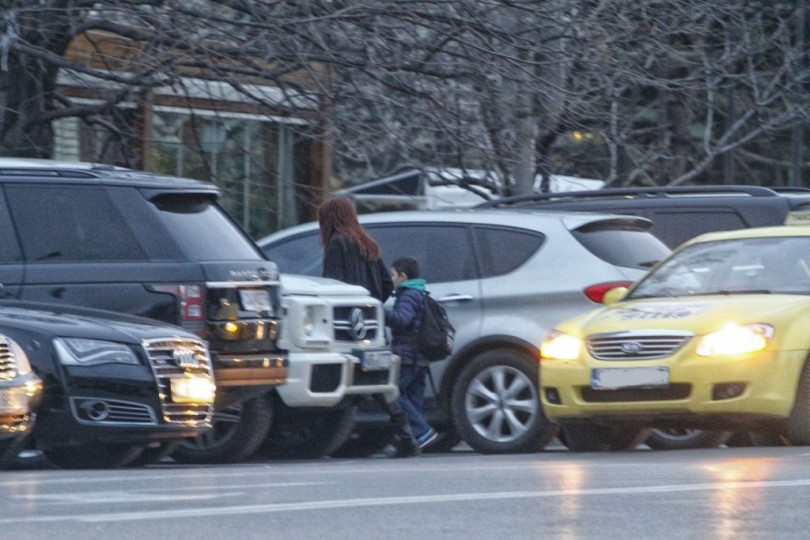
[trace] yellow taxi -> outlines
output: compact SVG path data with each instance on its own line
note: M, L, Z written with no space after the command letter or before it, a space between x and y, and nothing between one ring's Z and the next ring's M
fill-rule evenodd
M563 426L566 445L574 451L632 448L642 440L648 427L750 431L785 436L792 444L810 445L810 270L810 227L784 226L705 234L684 244L630 289L614 289L605 296L606 306L558 324L541 344L540 395L546 416Z

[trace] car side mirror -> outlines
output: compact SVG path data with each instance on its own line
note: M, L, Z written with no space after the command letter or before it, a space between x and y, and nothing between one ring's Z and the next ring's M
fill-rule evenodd
M626 287L616 287L606 292L603 298L603 304L607 306L614 304L620 301L624 298L627 293L629 289Z

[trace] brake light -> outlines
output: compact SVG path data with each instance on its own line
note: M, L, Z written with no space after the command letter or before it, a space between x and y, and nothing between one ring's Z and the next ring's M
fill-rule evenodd
M607 282L594 285L587 287L583 292L590 300L596 303L602 303L605 295L610 290L619 287L629 287L634 283L631 281L615 281L611 282Z
M183 322L201 321L205 321L204 296L205 287L200 285L152 285L151 288L157 292L169 293L178 298L180 302L180 306L181 318Z

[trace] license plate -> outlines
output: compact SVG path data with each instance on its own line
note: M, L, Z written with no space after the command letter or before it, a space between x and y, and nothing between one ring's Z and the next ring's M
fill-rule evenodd
M250 311L262 312L271 311L271 305L268 291L263 289L247 289L245 290L239 290L240 300L243 310Z
M667 367L641 367L639 368L617 368L593 369L591 376L591 387L594 389L611 389L635 387L657 387L669 385L669 372Z
M24 388L2 388L0 391L0 413L7 413L16 414L28 412L29 405L28 402L28 396L26 393Z
M358 351L354 351L355 355L361 359L361 368L364 370L387 370L391 368L393 354L389 351Z

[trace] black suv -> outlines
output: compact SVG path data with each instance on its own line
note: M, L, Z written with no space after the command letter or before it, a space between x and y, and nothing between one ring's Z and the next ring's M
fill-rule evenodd
M647 187L629 188L609 188L592 191L579 191L559 193L531 194L497 199L480 204L477 208L528 208L550 210L583 211L618 214L628 214L646 217L654 223L651 232L672 248L704 232L785 224L792 214L801 216L801 212L810 211L810 189L800 188L770 188L758 186L734 185Z
M0 167L0 293L5 299L69 304L143 316L179 325L208 341L218 388L214 429L209 434L183 444L173 455L183 461L234 461L250 455L267 436L272 416L269 391L286 380L288 365L287 355L277 347L280 303L277 267L263 256L250 239L217 204L218 190L212 185L188 179L168 177L106 166L1 158Z

